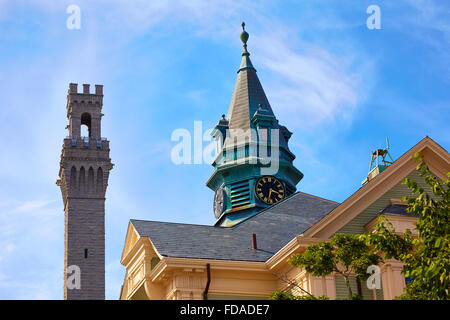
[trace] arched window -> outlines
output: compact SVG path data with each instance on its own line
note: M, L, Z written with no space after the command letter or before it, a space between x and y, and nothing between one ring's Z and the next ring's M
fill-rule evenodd
M94 180L94 171L92 167L90 167L88 171L88 186L87 191L89 192L93 192L95 191Z
M101 167L99 167L97 173L96 190L96 192L102 192L103 190L103 172Z
M84 136L91 137L91 115L88 113L86 112L81 115L81 136Z
M76 174L76 168L74 166L71 168L70 179L70 186L72 190L76 189L77 182L76 184L77 177Z
M85 171L84 167L81 167L79 174L79 190L82 192L86 191L85 190L85 185L86 187L85 180Z

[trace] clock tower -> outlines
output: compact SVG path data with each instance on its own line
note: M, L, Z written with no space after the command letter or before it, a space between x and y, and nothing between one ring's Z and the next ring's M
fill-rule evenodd
M245 23L242 23L243 31L240 36L243 46L242 61L237 73L237 78L227 116L223 115L212 133L217 143L217 155L213 162L214 171L206 185L215 192L214 201L214 213L217 219L215 226L230 227L254 215L263 209L280 201L295 192L297 183L302 179L303 175L292 163L296 156L289 150L288 142L292 134L286 127L281 125L275 116L250 59L250 54L247 50L247 43L249 35L245 30Z

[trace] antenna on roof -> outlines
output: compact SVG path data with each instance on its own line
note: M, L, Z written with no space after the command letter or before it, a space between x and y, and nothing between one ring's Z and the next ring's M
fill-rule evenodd
M377 175L386 169L390 165L394 162L388 150L389 148L389 141L387 136L386 139L386 149L377 149L371 152L371 159L369 167L369 172L367 178L362 181L362 185L364 185L374 178ZM388 156L390 160L387 159Z

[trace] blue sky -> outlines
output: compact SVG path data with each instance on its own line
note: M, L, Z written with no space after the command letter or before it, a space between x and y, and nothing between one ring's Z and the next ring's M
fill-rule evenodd
M2 148L0 160L0 299L61 299L63 295L63 256L64 214L60 190L56 185L62 141L66 134L66 94L70 82L104 84L103 135L111 141L111 157L115 166L110 176L106 206L106 298L117 300L125 272L120 260L129 218L203 224L212 224L214 219L212 208L213 192L204 185L213 170L208 163L193 165L174 165L169 154L176 143L170 140L173 131L181 127L193 132L194 121L202 121L203 130L212 128L228 109L242 50L239 36L243 19L250 35L248 47L254 65L277 118L294 133L290 141L291 150L297 157L294 164L306 175L297 187L302 191L341 202L358 189L368 170L371 149L385 147L385 138L389 136L391 156L396 159L427 135L449 151L450 143L450 89L450 5L438 0L272 1L225 0L221 1L143 1L97 1L0 0L0 105ZM81 10L81 30L70 30L66 28L67 6L77 4ZM381 30L368 30L366 8L374 3L381 8Z

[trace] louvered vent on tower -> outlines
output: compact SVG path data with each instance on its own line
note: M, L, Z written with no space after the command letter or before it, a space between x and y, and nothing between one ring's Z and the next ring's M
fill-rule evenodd
M232 208L234 208L249 204L250 204L250 194L249 183L248 181L245 181L241 182L231 183L231 204Z

